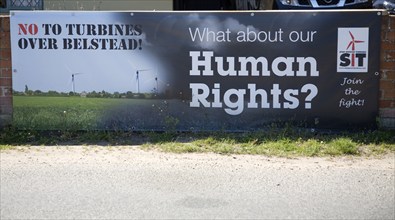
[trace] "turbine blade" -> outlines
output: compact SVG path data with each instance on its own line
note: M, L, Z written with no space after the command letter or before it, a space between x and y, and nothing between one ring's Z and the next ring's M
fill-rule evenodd
M352 41L348 44L347 49L350 49L348 48L354 44L355 43Z
M134 64L129 60L128 59L128 63L131 65L132 71L135 70L137 69L135 67L134 69Z
M66 63L65 66L69 73L73 73L72 72L68 65Z
M353 41L355 40L353 39L355 39L353 34L352 34L350 30L349 33Z

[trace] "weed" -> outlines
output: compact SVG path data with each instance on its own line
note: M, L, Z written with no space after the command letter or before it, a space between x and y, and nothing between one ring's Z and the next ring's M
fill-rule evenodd
M306 141L301 141L300 140L299 145L297 150L301 155L310 157L314 156L318 156L321 150L324 143L324 142L314 139L309 139Z
M355 155L359 154L358 147L357 149L357 144L354 142L349 138L348 138L340 137L342 138L337 138L329 142L326 149L325 150L326 153L333 156L344 155Z
M15 146L8 145L4 145L0 144L0 151L7 150L12 150L16 148Z
M210 152L222 154L255 154L271 156L280 156L284 157L303 156L311 157L318 156L331 156L360 155L364 156L385 154L395 152L395 131L389 131L353 132L332 134L306 131L290 128L274 130L238 133L214 132L205 132L185 133L172 131L164 132L144 132L110 131L83 131L61 130L53 131L19 130L14 127L10 127L0 131L0 149L13 149L13 146L22 145L104 145L107 147L113 145L126 145L139 144L144 149L149 150L153 149L167 152L182 153L201 153Z

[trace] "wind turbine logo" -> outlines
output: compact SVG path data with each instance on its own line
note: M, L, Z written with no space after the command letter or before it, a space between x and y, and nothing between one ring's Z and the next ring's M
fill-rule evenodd
M337 49L337 72L362 73L368 73L369 57L369 35L370 29L367 27L344 27L342 28L338 28Z
M349 43L347 47L347 51L351 46L351 64L354 68L355 64L355 45L358 43L364 43L364 41L360 40L356 40L354 36L351 32L350 30L349 32L351 39L351 41Z

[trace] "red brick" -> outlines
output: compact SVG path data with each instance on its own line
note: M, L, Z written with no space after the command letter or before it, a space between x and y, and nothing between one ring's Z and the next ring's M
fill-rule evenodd
M380 109L380 117L393 118L395 118L395 109Z
M11 60L0 60L0 67L5 68L12 68L12 65Z
M12 91L11 87L7 86L7 87L0 86L0 95L1 97L6 96L12 96Z
M395 61L395 50L389 50L385 51L385 57L386 61Z
M381 70L380 73L380 80L395 80L395 69L393 70Z
M395 50L395 46L394 42L384 41L382 42L381 43L381 51L382 53L387 51L390 50Z
M12 106L6 105L0 105L0 114L6 114L11 115L13 113L13 109Z
M385 62L387 62L385 59L385 53L384 55L383 50L381 50L380 57L380 68L383 64L384 65Z
M387 71L385 72L386 78L386 79L391 80L395 80L395 69L393 70Z
M13 101L12 97L13 96L3 97L5 96L1 97L0 98L0 105L7 106L12 106L12 102L13 104L12 99Z
M395 40L395 31L391 30L390 30L386 32L385 33L385 39L383 40L388 41L393 43Z
M2 77L1 79L0 77L0 86L2 86L11 87L12 85L12 79L7 77L7 78Z
M10 40L10 33L8 32L4 32L6 33L1 33L0 36L0 48L3 49L7 49L11 47Z
M384 91L380 89L379 90L379 100L382 100L384 97Z
M391 89L393 90L385 90L383 93L382 99L385 100L394 100L395 102L395 89Z
M0 114L4 114L11 115L12 113L12 106L6 105L0 105Z
M381 59L380 66L380 67L382 71L389 70L394 70L395 68L395 62L390 62L386 61L383 59Z
M1 26L2 30L6 31L7 32L11 31L10 30L10 21L9 17L0 17L1 21Z
M385 56L380 56L380 70L384 72L387 71L394 69L395 63L395 62L392 62L385 59Z
M11 50L7 49L0 49L0 60L10 60L11 58Z
M394 30L395 28L395 16L391 15L393 16L388 16L388 28Z
M1 68L0 66L0 77L7 77L11 78L12 76L12 69L10 68Z
M385 108L395 108L395 101L391 100L380 100L379 103L379 107L380 109Z
M380 70L379 73L380 74L379 76L380 78L379 77L380 80L387 79L386 71L384 71Z
M389 16L383 16L382 18L381 25L381 29L383 30L387 30L390 24L390 20Z
M380 80L380 89L386 90L395 89L395 81L393 80Z
M11 86L0 86L0 96L12 96L12 90Z

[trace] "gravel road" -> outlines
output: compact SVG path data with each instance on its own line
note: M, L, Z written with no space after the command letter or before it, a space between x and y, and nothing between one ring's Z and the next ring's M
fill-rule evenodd
M1 192L1 212L0 219L229 219L395 219L395 154L387 155L380 158L302 158L292 159L242 155L190 154L173 154L142 150L137 147L128 146L122 147L75 146L71 147L32 147L1 151Z

